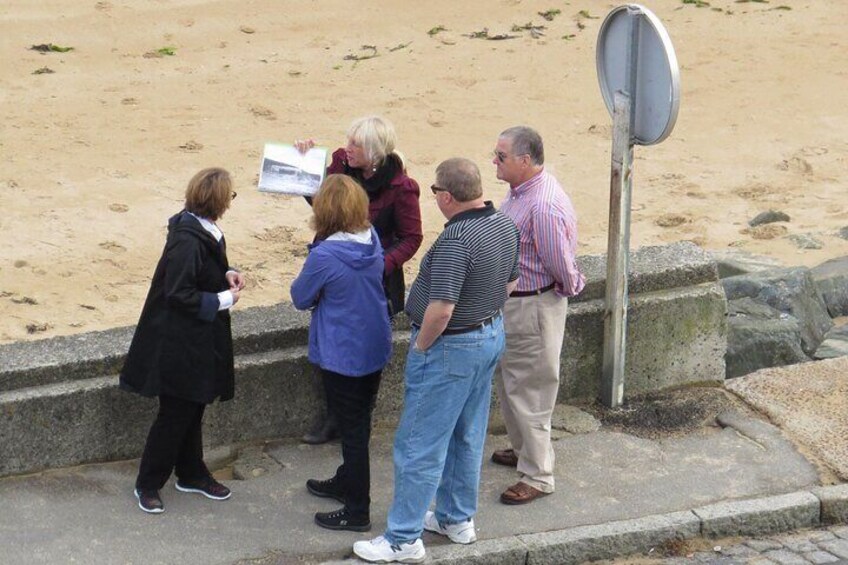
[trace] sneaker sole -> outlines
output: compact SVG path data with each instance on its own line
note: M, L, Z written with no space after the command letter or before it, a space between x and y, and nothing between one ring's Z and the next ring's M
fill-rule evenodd
M134 494L138 501L138 507L146 513L155 514L164 513L164 508L158 508L150 509L146 508L141 504L140 497L137 491L134 490Z
M344 498L344 497L315 490L308 485L306 487L309 493L317 497L324 498L331 498L343 504L347 503Z
M361 559L366 561L378 563L390 563L394 562L405 563L420 563L424 562L426 558L426 554L419 557L395 558L390 559L376 558L371 558L361 554L355 552L354 550L354 554Z
M200 489L191 488L182 486L175 482L175 488L179 491L185 493L194 493L201 494L206 497L210 499L219 501L226 500L230 498L232 494L231 492L226 495L227 496L219 497L210 494Z
M350 525L340 526L331 525L322 523L316 517L314 521L317 525L323 528L336 531L342 531L365 532L370 531L373 525L369 522L368 524L359 526Z

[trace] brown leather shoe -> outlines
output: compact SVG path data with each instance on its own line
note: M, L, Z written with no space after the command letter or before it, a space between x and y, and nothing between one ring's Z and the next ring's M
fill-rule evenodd
M513 449L506 449L502 450L498 450L494 451L491 457L491 462L501 465L511 467L517 467L518 457Z
M509 505L520 505L529 503L536 499L551 494L539 490L525 483L519 482L510 487L500 495L500 502Z

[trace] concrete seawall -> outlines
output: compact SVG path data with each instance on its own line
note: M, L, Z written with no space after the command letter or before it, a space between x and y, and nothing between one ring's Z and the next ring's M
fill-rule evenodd
M116 378L134 330L128 327L64 337L0 346L0 477L51 468L139 456L157 402L119 391ZM625 396L686 384L723 380L726 343L726 304L715 263L708 254L690 243L644 248L633 253L631 263ZM303 433L320 405L305 351L309 317L286 304L235 311L233 318L236 358L236 398L231 402L211 405L205 419L205 440L210 447L270 437L296 436ZM596 397L600 386L603 339L605 256L588 256L579 258L588 283L582 295L571 301L565 334L559 402ZM402 404L402 374L408 334L404 320L398 320L393 358L385 371L375 417L385 420L396 420Z

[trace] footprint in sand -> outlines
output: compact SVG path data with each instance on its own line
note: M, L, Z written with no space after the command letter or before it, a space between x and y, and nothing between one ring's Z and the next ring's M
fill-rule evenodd
M13 264L15 268L22 268L28 266L28 262L24 260L16 260Z
M255 116L263 118L272 121L277 119L276 114L271 110L262 106L255 105L249 107L249 111Z
M804 175L811 175L813 172L813 167L807 160L802 157L795 156L787 160L782 161L775 166L782 171L800 173Z
M105 250L117 253L121 253L126 251L126 248L118 243L113 241L100 242L99 247Z
M108 206L109 210L118 213L124 213L128 212L129 208L126 204L118 203L113 203Z
M753 239L760 240L769 240L781 237L788 233L788 228L785 226L777 224L764 224L753 228L740 230L740 233L745 234L749 234Z
M443 127L445 120L445 114L442 110L436 109L429 112L427 118L427 123L433 127L438 128Z
M756 201L764 199L771 193L771 189L769 186L762 184L750 184L734 189L732 192L743 199Z
M19 297L15 297L11 298L11 301L16 304L37 305L39 302L35 299L27 296L21 296Z
M49 330L52 326L47 323L31 323L26 325L27 333L31 335Z
M194 153L198 152L204 148L203 144L192 140L188 140L185 144L179 146L180 149L185 152Z
M667 213L669 214L664 214L658 217L654 222L658 226L666 228L677 227L691 221L687 216L674 213Z

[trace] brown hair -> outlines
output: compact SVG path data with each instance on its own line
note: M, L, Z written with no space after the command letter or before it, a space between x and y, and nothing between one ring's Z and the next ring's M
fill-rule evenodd
M204 169L195 174L189 182L185 194L185 209L189 212L212 221L218 220L229 207L232 199L232 181L229 173L224 169L215 167Z
M316 232L317 239L324 239L337 232L357 233L370 227L368 215L368 198L363 188L352 178L346 175L338 174L331 174L326 177L315 197L313 203L313 216L310 224Z

